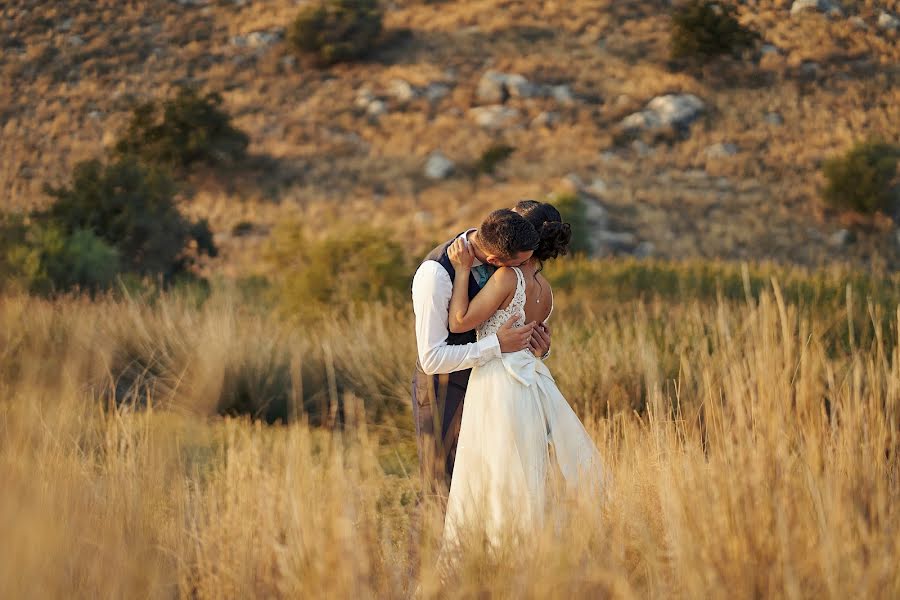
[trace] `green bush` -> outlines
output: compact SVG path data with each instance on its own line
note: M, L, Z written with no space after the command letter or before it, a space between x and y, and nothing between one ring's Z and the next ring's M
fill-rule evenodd
M514 147L504 144L493 144L482 153L475 165L475 170L477 174L494 175L498 166L505 162L515 151Z
M359 59L369 53L376 43L382 29L382 13L376 0L320 0L303 8L289 28L287 39L296 51L313 57L316 63L322 66Z
M575 254L590 254L592 250L592 245L590 240L586 206L581 198L577 194L566 193L562 194L554 194L547 198L547 202L551 203L559 210L564 222L570 223L572 230L572 239L570 245L570 253Z
M214 256L217 252L206 220L191 222L180 213L174 201L175 187L170 178L160 170L146 167L130 158L105 165L96 160L79 163L75 168L71 186L56 188L47 186L45 191L56 200L46 211L34 215L35 221L58 230L70 239L68 248L78 250L91 265L110 255L82 232L89 232L118 254L122 270L142 276L161 276L166 283L175 276L186 272L199 254Z
M675 9L672 18L671 41L671 54L674 59L710 58L721 55L738 55L744 50L752 48L760 37L758 33L741 25L735 16L736 12L734 7L723 3L706 0L690 0Z
M828 183L824 190L824 200L833 207L843 210L853 210L865 213L872 213L889 208L893 200L892 185L897 175L897 166L900 155L900 147L880 142L864 142L856 145L843 155L826 161L823 166L823 171Z
M314 316L330 306L344 306L365 301L388 298L407 289L411 280L411 266L402 247L391 240L389 232L366 227L357 227L331 234L320 240L309 240L297 224L287 224L277 229L265 257L280 278L276 293L278 302L288 315L302 317Z
M47 294L74 289L93 292L108 288L113 282L120 269L119 252L88 230L77 230L68 235L57 226L38 223L28 225L21 219L6 218L0 229L3 240L0 256L0 274L6 283L32 293Z
M115 151L121 155L134 155L146 162L174 167L185 168L197 163L215 165L235 162L245 158L249 137L231 124L231 117L221 109L222 99L218 93L208 93L202 96L193 88L181 87L174 98L165 101L161 104L149 102L138 105L134 110L130 122L115 145Z

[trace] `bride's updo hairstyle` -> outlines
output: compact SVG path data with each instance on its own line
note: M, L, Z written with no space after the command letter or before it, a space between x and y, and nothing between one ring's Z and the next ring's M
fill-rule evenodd
M571 225L562 221L561 214L552 204L530 200L522 200L516 204L514 211L522 216L532 224L539 235L539 243L532 256L542 262L556 258L567 254L572 236Z

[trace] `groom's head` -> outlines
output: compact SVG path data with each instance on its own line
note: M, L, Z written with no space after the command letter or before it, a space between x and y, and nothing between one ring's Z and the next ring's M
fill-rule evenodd
M531 223L523 217L510 209L501 209L490 213L480 226L477 232L477 248L485 255L479 258L484 262L496 266L519 266L530 259L539 241L539 236Z

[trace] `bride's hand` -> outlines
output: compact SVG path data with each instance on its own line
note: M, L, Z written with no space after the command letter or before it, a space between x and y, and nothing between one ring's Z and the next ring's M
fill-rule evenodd
M464 239L461 237L455 240L448 250L448 257L456 270L470 270L474 261L474 252L470 245L466 243Z

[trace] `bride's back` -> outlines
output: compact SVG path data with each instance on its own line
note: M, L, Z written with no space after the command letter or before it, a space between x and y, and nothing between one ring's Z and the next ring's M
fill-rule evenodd
M553 303L553 297L551 285L537 270L536 265L527 264L520 267L525 279L526 289L525 310L526 324L534 321L541 322L546 320L552 311Z

